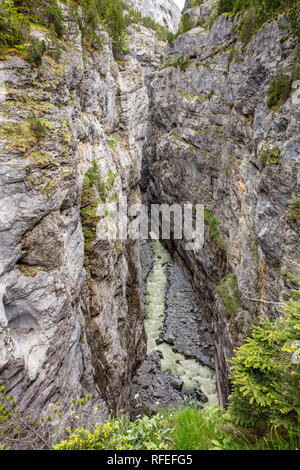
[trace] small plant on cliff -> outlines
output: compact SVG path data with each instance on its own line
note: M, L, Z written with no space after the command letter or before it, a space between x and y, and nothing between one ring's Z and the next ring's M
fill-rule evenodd
M271 80L268 90L267 95L268 96L267 105L270 108L278 108L282 106L287 100L291 94L293 87L293 83L300 78L300 71L298 67L295 67L293 71L289 74L284 73L280 72Z
M58 38L62 38L64 33L63 15L61 9L58 4L56 0L46 0L44 9L45 7L44 13L48 28L49 26L49 29L52 24L53 26L58 37Z
M44 40L40 40L33 38L31 38L29 44L26 49L27 58L29 62L39 67L42 63L42 58L46 50L46 44Z
M46 134L47 130L47 123L44 121L38 118L37 117L34 112L31 112L28 117L27 119L29 124L30 129L32 132L36 137L36 138L40 139Z
M192 20L190 15L186 13L184 13L181 17L178 32L179 35L184 33L191 29L192 25Z
M115 58L120 59L129 51L127 39L126 28L122 10L121 2L118 0L108 0L107 5L105 12L104 20L112 42L113 50Z
M232 318L232 316L238 312L240 308L240 301L238 289L238 284L236 275L229 275L221 280L220 284L216 287L215 291L220 294L222 299L225 306L225 312L228 319Z
M254 7L253 7L245 14L242 20L240 27L240 38L241 42L245 45L249 42L252 37L256 32L258 27L258 24L256 16L256 11Z
M189 65L190 61L189 56L188 56L184 54L181 54L177 56L172 65L176 67L179 67L182 72L185 72L187 69Z
M213 213L206 209L204 211L204 219L207 223L209 227L209 238L214 239L217 245L221 250L225 250L225 246L219 231L218 229L219 225L219 223Z
M287 214L289 217L297 226L298 228L300 225L300 201L299 196L298 196L294 193L293 193L291 198L288 202L289 206L289 211L288 209Z

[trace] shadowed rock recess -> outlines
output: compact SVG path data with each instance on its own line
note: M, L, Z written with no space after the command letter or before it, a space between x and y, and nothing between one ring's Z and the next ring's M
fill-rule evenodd
M296 218L293 205L299 196L300 107L296 89L280 107L267 107L267 94L271 80L294 62L295 39L286 32L284 15L262 26L245 46L241 43L230 15L221 15L211 22L218 2L209 0L198 6L187 0L184 12L190 16L190 29L177 37L170 46L161 40L152 29L132 24L127 29L129 52L122 61L115 62L108 34L100 29L101 51L86 45L78 26L66 5L61 3L66 38L60 42L61 56L57 61L45 53L40 67L32 67L20 54L0 58L0 77L7 89L0 103L0 381L22 407L34 408L44 413L50 404L59 401L67 423L70 399L88 393L93 397L84 407L85 419L91 423L96 404L100 404L103 417L111 410L134 410L137 401L152 413L161 405L179 404L191 396L205 405L215 403L226 404L230 389L228 374L234 348L240 345L261 314L276 316L275 303L289 296L290 278L300 257L299 238L299 212ZM97 237L96 227L105 223L96 210L99 203L116 201L120 195L127 196L129 205L140 202L172 204L186 202L205 205L205 245L201 251L186 251L181 240L164 241L164 246L154 241L103 241ZM127 3L175 32L181 15L171 0L131 0ZM44 121L44 130L40 136L28 119L30 112ZM48 40L46 29L31 27L32 37Z

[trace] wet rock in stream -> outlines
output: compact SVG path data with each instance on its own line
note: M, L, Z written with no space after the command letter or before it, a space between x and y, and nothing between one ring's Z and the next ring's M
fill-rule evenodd
M205 324L204 319L198 307L192 287L185 277L182 269L177 266L159 242L141 241L141 256L145 289L145 323L148 340L148 355L139 368L133 382L132 406L136 413L142 410L151 414L157 411L159 407L178 406L189 400L196 400L202 404L215 402L216 398L213 367L214 363L214 354L211 338ZM156 314L159 319L160 328L157 325ZM164 314L162 319L162 309Z

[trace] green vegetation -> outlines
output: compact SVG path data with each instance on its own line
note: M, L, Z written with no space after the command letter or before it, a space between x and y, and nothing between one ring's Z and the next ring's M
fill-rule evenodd
M40 139L46 134L47 130L47 123L44 121L37 118L34 112L31 112L28 117L27 120L28 120L30 129L35 136L39 139Z
M85 248L86 252L90 251L93 246L93 241L95 240L97 227L100 218L97 214L97 207L100 201L105 201L106 197L105 186L97 162L93 160L92 165L86 173L84 177L81 202L82 205L81 210L81 219L85 241Z
M229 414L235 422L247 426L261 429L265 431L273 427L282 428L294 433L299 432L300 404L300 389L299 385L300 377L300 310L299 291L292 291L292 298L280 308L281 316L273 322L266 317L261 319L260 325L254 328L251 338L247 339L244 345L237 350L233 361L233 370L232 375L233 391L229 409Z
M44 40L41 41L37 39L31 38L29 44L26 49L28 61L37 66L40 66L42 63L42 58L46 50L46 44Z
M266 435L260 434L253 430L240 426L232 420L230 414L219 408L215 408L202 410L190 407L186 407L173 413L171 420L173 432L171 434L173 450L279 450L298 449L300 442L300 429L290 430L284 432L273 429Z
M28 31L29 26L28 22L24 16L19 10L15 4L14 0L4 0L0 5L0 45L12 46L22 44Z
M246 45L252 37L265 22L270 21L277 17L281 12L287 12L287 15L290 22L289 27L289 32L299 37L300 31L300 15L299 0L219 0L216 16L226 13L231 14L234 18L237 14L242 15L242 20L239 27L240 33L240 40Z
M181 17L180 23L179 26L178 35L182 34L186 32L192 28L192 19L190 15L191 14L184 13Z
M281 152L279 148L277 147L273 148L265 151L262 151L260 154L260 160L263 166L265 166L268 164L275 165L279 165L280 163L280 158Z
M25 120L19 123L15 124L9 123L5 123L0 126L0 136L5 138L8 146L16 149L25 154L28 151L42 139L52 127L50 122L46 120L42 120L37 117L34 112L30 112L30 113Z
M179 55L175 57L171 63L167 64L170 66L179 67L182 72L185 72L187 69L190 63L190 60L188 55L183 54L179 54Z
M70 432L68 438L55 446L53 450L149 450L153 449L166 450L169 448L170 436L170 428L167 427L163 414L157 414L150 419L147 415L132 422L129 419L126 415L116 418L110 418L106 423L97 425L91 432L85 428L77 429L74 432Z
M104 423L98 424L91 430L80 423L81 409L90 400L91 396L71 400L71 408L76 419L72 426L62 430L56 430L47 424L62 416L60 404L55 404L50 414L41 419L31 410L22 415L14 402L13 396L5 395L4 386L0 391L0 446L6 449L7 443L28 444L34 442L32 435L39 442L40 448L52 448L58 450L179 450L292 450L300 448L300 346L300 296L298 291L292 291L292 298L280 307L281 316L274 321L263 317L258 326L254 327L252 334L239 349L235 350L231 379L233 387L228 409L212 408L204 409L188 406L174 410L163 410L151 417L143 416L131 421L127 415L111 417ZM98 179L96 168L92 168L87 177L90 184L95 184ZM232 275L226 282L234 296L235 282ZM234 309L237 304L232 300Z
M190 3L190 8L197 6L198 6L202 5L204 0L191 0Z
M225 250L225 246L218 229L219 223L213 213L206 209L204 209L204 219L208 224L210 229L210 233L209 234L210 238L215 240L216 243L221 250Z
M36 66L40 66L42 57L46 50L45 45L42 41L30 38L30 25L35 24L44 27L49 30L53 45L48 52L55 60L59 59L61 51L59 40L64 38L64 31L63 13L57 0L46 0L42 2L35 0L4 0L0 6L0 47L15 47L27 44L27 59ZM121 59L128 51L126 28L129 24L142 24L146 27L152 29L156 32L159 39L172 41L174 35L149 17L144 18L140 13L134 10L121 0L80 0L76 3L68 0L62 0L68 7L71 14L82 32L86 45L100 50L102 46L102 41L98 27L104 28L110 35L115 59ZM78 9L77 4L82 8Z
M229 72L230 66L233 61L235 56L238 53L239 49L235 46L237 45L232 45L229 51L229 52L227 64L227 72Z
M128 51L128 45L127 40L126 27L124 18L123 13L121 0L94 0L95 5L96 9L106 28L110 36L112 42L113 50L115 58L119 59L123 57Z
M220 284L215 288L215 292L219 293L225 306L225 310L226 316L229 319L239 311L240 307L240 300L238 290L238 286L237 279L236 275L229 275L221 280Z
M41 58L44 52L42 44L37 41L39 40L30 39L30 24L37 24L49 29L56 49L59 53L59 44L58 39L63 39L64 35L63 13L56 0L47 0L41 3L37 0L5 0L0 6L0 46L13 47L29 42L27 53L28 59L38 67L41 63ZM128 48L121 0L81 0L78 2L82 8L82 14L74 3L64 0L68 5L69 9L80 28L86 41L90 44L97 48L101 47L101 40L96 32L98 25L102 25L109 33L112 41L115 57L119 58L127 52Z
M299 197L295 194L293 192L291 199L288 201L289 205L289 209L287 212L288 217L289 215L290 220L292 220L297 226L298 228L300 225L300 201Z
M296 65L292 67L290 73L285 73L281 72L271 80L268 90L267 97L268 95L267 106L276 110L280 108L284 104L291 94L293 89L293 84L295 81L300 79L300 67Z
M103 179L101 175L100 169L96 161L93 161L91 166L85 174L83 184L81 203L81 219L85 241L86 254L93 248L93 242L96 238L97 225L98 225L100 218L97 212L98 203L105 203L109 193L113 188L116 176L111 170L108 173L106 183Z
M242 19L240 27L240 34L239 38L244 45L245 45L250 41L252 37L256 32L258 28L258 24L256 16L256 11L254 7L251 7L245 14Z
M157 23L149 16L143 17L141 13L137 11L132 8L124 1L122 1L122 7L125 12L124 17L125 22L126 26L133 24L137 25L141 25L147 28L151 29L156 32L158 39L165 41L172 42L175 35L167 29Z

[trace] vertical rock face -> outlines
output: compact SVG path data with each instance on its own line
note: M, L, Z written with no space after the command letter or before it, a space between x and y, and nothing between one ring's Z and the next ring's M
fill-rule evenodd
M299 198L299 156L300 144L299 121L299 105L294 92L282 107L273 111L266 106L268 85L279 70L284 70L295 61L295 42L291 36L282 41L284 18L265 25L244 49L238 40L230 17L224 15L217 18L210 30L208 24L217 2L209 1L187 11L196 27L178 37L170 50L169 60L151 83L152 119L152 135L144 163L149 169L148 200L168 204L187 202L205 204L206 233L204 249L198 252L186 252L180 240L169 245L176 257L180 260L193 283L200 302L211 326L217 354L217 369L223 402L229 393L228 363L234 347L240 343L261 314L276 315L276 302L287 297L290 285L288 272L294 272L297 268L294 262L299 259L299 222L292 214L290 200Z
M220 398L225 402L229 392L228 360L261 314L276 315L275 302L288 295L290 275L299 256L299 221L292 210L299 193L299 105L294 92L280 109L272 110L266 106L266 94L271 79L295 60L293 49L295 44L291 35L284 40L284 18L265 25L243 50L239 43L230 17L220 15L209 30L208 25L217 2L210 0L196 7L185 6L194 28L176 39L165 65L158 73L164 46L148 28L129 26L128 31L130 54L118 65L114 61L108 36L100 31L102 50L86 47L78 27L66 8L64 12L66 35L59 61L45 55L41 68L34 68L17 55L0 61L0 76L6 87L5 99L1 96L0 156L0 380L22 405L42 410L50 403L59 400L67 413L69 398L88 392L94 396L88 407L100 401L104 410L122 408L127 405L133 375L145 357L146 349L143 319L141 275L138 243L131 240L104 241L99 235L105 224L105 217L99 215L99 204L113 202L125 195L130 203L140 202L139 184L150 202L205 204L206 233L204 250L187 253L179 240L168 244L170 249L192 282L214 338ZM179 11L170 0L133 1L129 4L175 32L179 21ZM31 31L34 36L51 43L45 31ZM145 166L140 183L142 153Z
M128 0L128 4L133 8L141 12L144 17L150 16L154 21L175 33L177 31L178 27L180 21L181 13L179 9L173 0Z
M100 52L84 47L80 30L65 10L66 39L58 62L45 55L41 69L33 68L17 55L0 62L1 76L4 80L7 92L1 112L0 149L0 222L1 240L0 265L0 380L22 405L42 410L51 402L60 401L66 410L71 397L78 397L84 392L92 393L94 402L103 402L103 410L124 407L128 396L132 374L146 353L140 290L139 243L131 241L104 241L98 238L96 228L105 222L97 215L97 203L116 201L120 195L128 197L129 202L139 202L139 188L141 151L146 134L148 111L148 96L139 62L131 55L119 68L113 58L107 33L100 32L103 46ZM101 191L97 191L88 176L93 167ZM46 33L34 30L32 34L48 41ZM44 127L38 131L38 120L42 121Z

